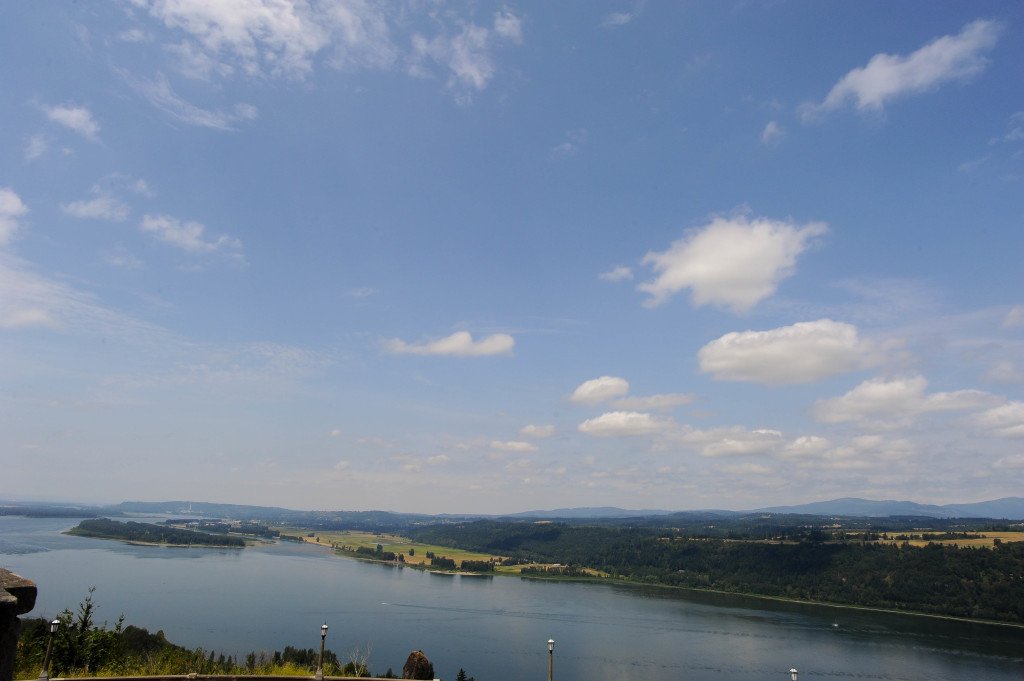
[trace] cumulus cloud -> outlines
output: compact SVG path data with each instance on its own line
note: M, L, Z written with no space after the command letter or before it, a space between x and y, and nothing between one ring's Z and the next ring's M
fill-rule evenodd
M673 436L671 441L697 450L703 457L718 457L763 455L777 450L783 443L783 437L780 431L768 429L760 429L750 430L741 426L705 430L683 430Z
M494 29L497 34L518 43L522 43L522 29L521 20L506 8L501 11L495 13L494 25Z
M29 211L28 207L23 203L18 194L13 191L10 187L0 188L0 246L6 245L12 240L20 225L19 219Z
M999 437L1014 438L1024 437L1024 402L1016 401L1011 401L988 410L975 416L974 423L981 429L991 434Z
M610 404L617 409L634 411L657 410L670 410L676 407L694 402L696 398L695 394L673 393L639 397L624 397L613 400Z
M57 106L51 107L45 105L41 107L48 119L78 133L90 141L97 141L100 128L93 118L90 110L86 107L68 106Z
M491 448L499 451L510 452L528 452L537 451L538 447L532 443L519 441L508 441L504 442L500 441L493 441L489 444Z
M599 437L621 437L659 434L677 425L672 419L655 417L650 414L626 411L607 412L598 417L586 420L578 426L579 430L586 434Z
M589 380L578 386L569 398L571 402L588 405L595 405L609 399L628 394L629 384L625 379L607 376L602 376L596 379Z
M149 5L149 13L169 27L183 32L189 50L227 64L250 76L301 79L311 72L314 56L333 47L332 63L339 67L351 64L384 67L394 62L395 49L390 39L384 10L377 5L363 0L343 2L296 3L265 0L229 4L196 0L177 0L173 2L156 2Z
M1024 305L1017 305L1010 309L1001 321L1000 328L1005 329L1016 328L1024 326Z
M61 208L65 215L80 218L97 218L120 222L127 220L129 208L125 203L109 195L101 195L92 199L75 201L65 204L61 204Z
M633 278L633 273L631 268L623 266L617 266L610 271L599 274L599 278L610 281L616 282Z
M471 356L486 356L504 354L511 354L515 343L514 338L506 334L493 334L475 342L469 332L461 331L439 340L419 345L406 343L399 339L392 339L384 343L385 351L392 354Z
M1016 366L1013 362L1007 361L1000 361L992 365L981 378L982 381L990 383L1017 383L1024 382L1024 372Z
M804 121L812 120L824 113L843 107L850 99L855 100L855 107L861 111L880 111L887 101L905 95L930 91L949 81L968 81L983 71L989 62L981 55L992 48L997 41L1001 26L994 21L978 20L965 26L958 35L940 37L907 56L884 54L878 54L871 58L866 66L854 69L840 79L820 104L805 105L801 111Z
M742 216L734 218L716 218L709 224L692 232L675 242L665 252L649 252L641 262L651 265L658 275L656 279L639 285L637 289L652 295L644 304L649 307L656 307L684 288L690 288L694 305L712 304L726 307L737 313L744 312L774 293L782 280L793 274L797 257L807 249L815 238L825 233L827 226L823 223L811 223L801 226L788 222L761 218L751 221Z
M1000 459L993 463L993 467L997 469L1024 469L1024 454L1014 454Z
M241 249L241 242L234 238L223 235L212 241L204 239L205 226L197 222L191 221L183 223L174 217L145 215L139 226L142 231L151 233L159 240L176 246L187 252L195 254L206 254L223 249L236 250Z
M770 121L763 130L761 136L761 142L768 145L777 143L785 136L785 132L776 121Z
M801 436L786 445L780 453L780 458L791 459L800 459L817 456L828 449L831 445L830 441L826 438L819 436Z
M704 346L698 353L701 373L711 373L717 380L748 381L769 385L793 384L814 382L830 376L863 368L871 363L874 344L859 339L857 329L852 325L827 319L804 322L767 331L749 331L728 333Z
M26 161L32 161L42 156L49 149L49 140L44 134L37 134L30 137L26 145L24 153L24 157Z
M522 43L521 26L518 17L507 10L496 14L493 29L463 22L458 32L452 36L442 34L429 39L420 34L412 35L413 52L410 56L409 74L416 76L430 75L425 66L429 60L448 68L451 73L448 83L449 88L462 91L483 90L494 75L495 69L492 53L497 39L510 40L517 43ZM464 94L458 98L460 102L467 102L470 95Z
M897 439L889 440L877 435L863 435L851 438L848 443L828 450L812 464L817 467L836 470L865 470L883 464L908 458L916 455L917 450L913 443L905 439Z
M934 412L971 410L989 407L998 402L999 398L983 391L971 390L925 394L927 380L921 376L890 379L868 379L840 397L820 400L814 403L811 411L816 421L828 423L857 422L871 420L890 421Z
M520 429L519 433L520 437L531 439L546 439L552 437L556 434L556 429L554 425L538 425L530 424Z

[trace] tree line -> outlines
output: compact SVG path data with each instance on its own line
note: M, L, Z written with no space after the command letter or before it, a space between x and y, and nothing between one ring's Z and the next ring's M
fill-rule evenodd
M934 544L921 547L847 540L837 539L819 528L803 529L784 540L770 542L682 536L671 528L591 527L549 523L538 524L480 521L468 523L430 526L412 532L416 541L508 556L513 561L567 566L569 575L577 568L589 568L626 581L890 609L1018 623L1024 622L1024 542L1001 542L992 548L973 548Z
M145 543L208 546L241 548L245 546L244 540L238 537L214 534L132 521L120 522L104 518L82 520L77 526L67 531L68 534L100 538L108 538Z

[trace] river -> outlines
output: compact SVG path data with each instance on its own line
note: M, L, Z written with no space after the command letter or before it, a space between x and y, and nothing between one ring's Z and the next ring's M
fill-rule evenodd
M78 520L0 516L0 565L38 583L39 595L33 616L50 618L65 608L75 608L93 586L98 619L113 623L123 612L127 623L164 633L172 643L242 656L249 651L319 647L321 623L329 624L327 644L344 662L352 651L369 649L370 670L381 675L390 667L399 673L409 651L420 649L429 657L438 677L452 681L460 667L480 681L509 681L546 678L548 663L547 639L554 638L554 679L623 680L754 681L789 678L788 669L797 667L801 681L820 678L907 681L1024 679L1024 629L877 612L779 602L728 595L588 583L552 582L517 578L438 575L410 568L394 568L343 558L317 546L279 543L239 550L142 546L60 534Z

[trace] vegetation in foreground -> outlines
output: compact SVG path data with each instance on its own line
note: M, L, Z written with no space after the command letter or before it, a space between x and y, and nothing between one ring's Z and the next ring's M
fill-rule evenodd
M320 650L285 647L283 651L249 653L242 659L199 648L192 650L170 643L161 631L153 634L144 629L124 624L124 615L120 616L111 629L106 621L99 625L95 620L97 605L92 601L93 588L75 612L65 609L56 617L62 623L54 636L49 675L53 678L203 674L232 675L311 676L315 673ZM24 620L16 654L14 676L18 679L36 679L41 671L49 636L49 622L42 619ZM324 650L324 673L328 676L373 677L368 662L369 648L354 650L344 664L333 651ZM397 678L390 668L380 678Z

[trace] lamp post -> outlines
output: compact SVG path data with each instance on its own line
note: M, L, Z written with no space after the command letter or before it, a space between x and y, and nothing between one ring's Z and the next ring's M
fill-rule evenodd
M321 642L318 666L316 671L315 678L318 681L323 681L323 666L324 644L328 629L326 622L321 627Z
M50 622L50 633L43 663L43 667L38 678L41 681L48 681L50 677L48 673L53 643L54 636L60 625L60 620L55 619Z
M795 668L791 668L789 671L791 677L791 681L798 681L798 670Z
M555 642L553 639L549 639L547 643L549 651L549 668L548 681L553 681L553 650Z

